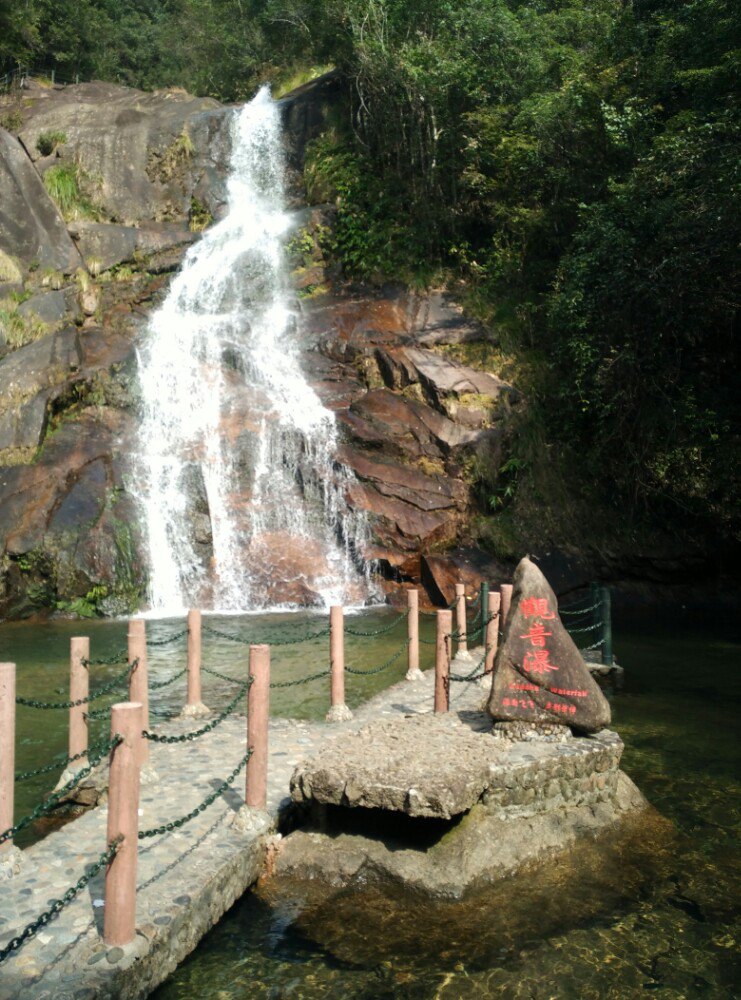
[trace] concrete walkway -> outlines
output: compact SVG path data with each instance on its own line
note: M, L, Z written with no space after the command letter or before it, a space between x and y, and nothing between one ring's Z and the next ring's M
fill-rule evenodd
M0 965L0 1000L23 997L35 1000L91 1000L102 997L124 1000L145 996L163 981L259 875L264 863L267 840L281 807L289 802L289 782L295 766L318 749L323 742L381 717L433 711L433 671L418 680L398 682L358 708L352 721L333 724L274 719L270 723L268 814L242 811L245 781L243 770L228 791L183 827L140 842L137 905L137 937L126 947L107 948L102 939L104 876L103 870L53 920ZM0 948L65 892L105 850L107 809L103 806L87 812L25 851L21 873L0 887ZM154 828L190 812L219 786L246 751L246 719L235 714L207 734L189 743L151 745L151 764L156 776L142 786L139 829ZM469 711L481 708L485 693L480 682L451 684L451 709ZM191 719L158 725L157 733L174 735L198 729L203 724ZM453 661L453 673L468 674L481 658L484 650L473 650L471 659Z

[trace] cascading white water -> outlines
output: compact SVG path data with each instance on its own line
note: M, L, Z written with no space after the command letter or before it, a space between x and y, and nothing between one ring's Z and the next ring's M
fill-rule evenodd
M324 407L301 371L296 340L297 325L284 260L284 240L291 223L284 207L284 169L279 110L265 87L233 119L227 214L188 252L162 307L153 315L139 358L142 399L140 498L144 506L150 558L150 605L155 611L173 611L193 604L225 610L244 610L281 602L269 578L291 574L304 558L313 564L308 589L328 604L357 600L364 587L352 558L365 543L365 518L349 509L345 497L352 473L336 461L337 435L334 415Z

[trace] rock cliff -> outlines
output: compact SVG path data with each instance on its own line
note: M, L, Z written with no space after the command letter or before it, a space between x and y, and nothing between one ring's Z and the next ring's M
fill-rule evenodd
M0 616L20 616L46 607L88 613L124 613L141 603L146 575L127 458L137 423L136 345L149 310L158 303L187 246L222 212L229 148L229 108L176 91L145 93L100 82L60 88L32 86L14 117L12 131L0 131ZM400 287L372 288L347 285L323 252L323 234L332 230L333 206L300 207L300 169L306 145L321 127L337 83L332 76L295 92L284 101L291 192L297 223L289 248L298 300L304 366L324 403L335 411L344 434L341 458L356 474L349 501L369 515L374 541L365 556L376 560L390 591L421 579L432 601L451 600L453 583L461 572L474 583L482 573L496 580L509 569L463 549L476 503L471 490L473 465L480 454L501 455L506 417L519 403L519 393L496 375L456 361L449 349L489 337L443 292L416 294ZM249 402L235 381L234 421L248 421ZM239 426L224 429L239 438Z

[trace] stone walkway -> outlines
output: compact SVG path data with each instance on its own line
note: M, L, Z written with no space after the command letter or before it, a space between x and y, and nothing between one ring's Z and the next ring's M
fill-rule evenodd
M297 763L312 755L327 740L382 717L433 711L433 671L416 680L399 682L356 709L353 721L332 724L272 718L270 725L268 815L242 810L245 780L243 770L226 793L182 828L140 842L137 905L137 937L125 948L107 948L102 939L104 872L100 872L56 918L0 965L0 1000L30 997L39 1000L90 1000L104 996L121 1000L145 996L164 980L235 901L258 877L264 861L267 838L281 808L289 802L289 780ZM246 751L246 719L235 714L200 739L178 744L150 744L153 775L141 788L140 830L156 827L190 812L218 787ZM72 886L106 847L106 807L89 811L24 852L21 874L2 884L0 904L0 948ZM459 711L479 710L486 695L480 682L451 684L451 709ZM200 728L198 720L169 721L157 727L158 733L179 734ZM484 653L474 649L471 659L453 661L454 673L468 674Z

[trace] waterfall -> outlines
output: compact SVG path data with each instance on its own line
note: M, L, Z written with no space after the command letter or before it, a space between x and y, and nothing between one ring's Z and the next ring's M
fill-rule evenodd
M231 124L232 146L226 215L190 248L162 306L153 314L138 357L142 402L137 492L144 510L149 552L150 607L157 612L174 611L190 605L223 610L244 610L288 603L356 603L368 594L368 583L355 564L367 539L364 517L349 508L345 497L353 475L336 460L337 432L334 414L324 407L302 372L299 360L297 304L287 277L284 243L291 224L285 206L280 114L266 87L235 114Z

